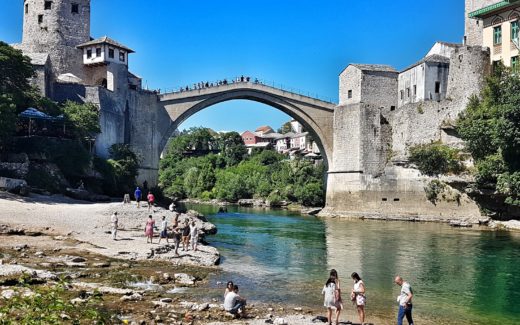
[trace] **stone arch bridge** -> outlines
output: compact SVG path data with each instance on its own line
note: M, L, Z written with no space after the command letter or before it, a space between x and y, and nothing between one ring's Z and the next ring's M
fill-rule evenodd
M236 82L212 87L180 92L168 93L159 95L159 105L163 107L168 114L171 123L159 142L159 148L164 148L176 129L187 119L194 114L206 108L222 102L239 99L251 100L265 104L280 110L300 122L316 141L326 160L326 164L331 162L333 146L333 124L335 104L317 99L276 88L255 82Z

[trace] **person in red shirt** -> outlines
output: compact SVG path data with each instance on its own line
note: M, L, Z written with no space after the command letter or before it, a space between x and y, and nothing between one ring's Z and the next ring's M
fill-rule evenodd
M150 191L147 196L148 204L148 211L150 211L151 210L153 205L154 205L155 197Z

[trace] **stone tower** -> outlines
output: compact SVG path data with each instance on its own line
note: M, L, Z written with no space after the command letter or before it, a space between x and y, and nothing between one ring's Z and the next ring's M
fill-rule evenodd
M71 73L81 78L84 78L82 59L82 51L76 48L76 46L90 40L90 0L24 0L23 40L21 46L24 52L29 53L45 53L49 55L52 69L52 73L54 78L63 73Z
M483 42L483 22L477 19L473 19L468 16L471 12L475 11L490 5L500 2L499 0L465 0L465 25L464 44L471 46L482 46Z

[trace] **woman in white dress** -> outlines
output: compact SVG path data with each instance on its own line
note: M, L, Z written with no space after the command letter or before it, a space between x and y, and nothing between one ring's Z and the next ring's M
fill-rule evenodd
M330 272L330 276L322 290L322 294L324 294L324 307L326 307L328 312L328 321L329 325L332 324L332 311L334 308L336 316L335 324L339 324L339 318L342 308L342 303L341 299L339 279L336 270L332 269Z
M365 313L364 309L366 302L365 290L365 286L362 280L358 274L355 271L351 276L354 281L353 289L351 294L352 300L356 305L360 323L363 324L365 319Z

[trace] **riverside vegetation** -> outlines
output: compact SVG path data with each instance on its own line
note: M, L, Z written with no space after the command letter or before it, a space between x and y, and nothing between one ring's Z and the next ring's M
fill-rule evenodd
M239 134L235 132L217 134L206 128L193 128L183 132L172 140L168 148L166 156L162 159L159 174L160 184L166 195L181 199L186 198L197 198L205 200L217 199L232 202L242 199L258 198L268 200L272 206L280 205L283 201L300 203L305 206L324 206L324 166L302 159L289 160L287 156L270 149L252 151L251 155L247 155L247 150Z

